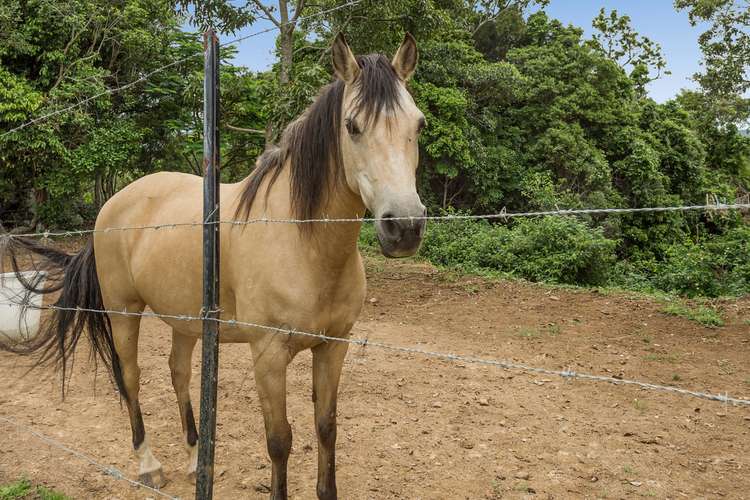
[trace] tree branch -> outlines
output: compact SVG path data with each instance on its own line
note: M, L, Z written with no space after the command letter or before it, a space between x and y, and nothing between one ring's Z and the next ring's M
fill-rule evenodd
M297 6L296 10L295 8L295 13L290 21L290 24L295 25L296 22L299 16L305 7L305 0L299 0Z
M251 0L255 5L265 13L267 19L273 23L279 28L281 28L280 22L272 15L272 11L269 8L262 4L260 0Z
M265 130L246 128L234 126L229 124L225 124L225 127L231 130L241 132L251 133L264 135L266 133Z

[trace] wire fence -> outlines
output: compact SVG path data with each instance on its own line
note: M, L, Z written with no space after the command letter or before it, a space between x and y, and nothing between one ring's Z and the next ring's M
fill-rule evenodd
M134 311L105 309L71 308L52 305L40 306L25 304L23 306L31 309L82 312L167 319L183 321L213 321L231 328L242 327L262 330L291 337L300 336L314 338L324 342L341 342L364 347L373 347L390 351L436 358L452 361L496 367L507 370L561 377L565 379L574 379L608 383L618 385L627 385L714 401L750 407L750 399L731 397L727 394L710 393L628 379L597 375L569 370L557 370L501 360L474 357L442 352L424 350L417 347L393 345L367 339L337 337L324 334L236 320L215 318L205 314L195 316L187 315L162 314L146 311ZM13 302L5 302L0 305L13 305Z
M750 399L723 394L699 391L641 381L574 371L569 369L559 370L497 359L483 358L429 350L411 346L394 345L370 339L334 337L330 335L230 319L215 318L204 312L197 315L161 314L150 311L135 311L104 309L68 308L54 305L40 306L12 301L0 304L30 309L84 312L112 315L121 315L184 321L214 321L227 328L244 328L264 331L274 335L301 336L325 342L341 342L364 347L372 347L390 352L492 367L511 371L560 377L566 380L577 380L633 387L735 405L741 407L750 407ZM750 203L723 203L715 199L710 204L681 206L563 209L539 211L509 212L504 209L497 213L475 215L467 214L430 215L414 217L388 217L320 218L306 219L259 217L237 220L178 222L147 225L56 231L31 232L0 235L0 248L3 238L43 238L68 237L136 230L153 230L185 228L215 224L233 226L244 226L256 224L303 224L368 223L403 220L412 221L422 220L440 222L483 220L507 221L512 219L551 216L620 215L686 212L724 212L738 210L750 210ZM107 475L145 489L158 496L173 499L179 498L129 478L117 468L105 465L93 458L8 417L0 415L0 420L92 465ZM23 123L1 134L2 138L53 117L67 113L99 98L121 92L147 81L158 74L203 54L198 52L159 67L126 84L100 92L61 109L55 110ZM363 0L352 0L335 7L301 17L296 21L301 22L359 4ZM222 48L281 28L277 25L221 43Z
M92 457L75 449L71 448L63 443L37 431L36 430L9 417L0 415L0 420L15 427L18 430L23 431L33 436L38 440L78 458L92 465L108 476L127 482L134 486L145 489L158 496L174 500L179 500L179 498L145 484L141 482L130 479L124 473L114 466L108 466L101 463Z
M221 220L217 222L209 222L201 221L164 223L148 225L127 226L76 230L31 232L5 235L7 237L41 237L45 238L78 236L102 233L137 230L153 230L202 226L216 224L235 226L259 224L364 223L405 220L412 221L423 220L441 222L476 220L508 220L516 218L528 218L550 216L612 215L697 211L722 212L736 210L750 210L750 203L736 203L728 204L718 202L701 205L628 208L608 208L562 209L543 211L509 212L503 210L499 213L474 215L468 214L436 215L401 217L316 218L311 219L277 218L260 217L241 220Z

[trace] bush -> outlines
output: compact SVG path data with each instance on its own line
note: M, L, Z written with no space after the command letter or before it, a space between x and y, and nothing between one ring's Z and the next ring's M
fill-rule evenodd
M750 227L742 226L727 231L724 235L716 236L698 243L688 242L671 246L667 251L666 259L656 267L653 282L657 288L689 297L702 296L715 297L725 295L742 295L750 292Z
M687 240L679 244L665 245L664 258L660 259L652 255L631 256L628 260L616 258L617 241L606 237L601 228L592 228L579 219L570 217L548 217L516 221L511 227L480 220L440 221L429 222L420 256L437 265L485 275L516 277L538 282L581 285L607 285L649 293L660 291L691 297L741 296L750 293L750 225L736 227L721 235L713 235L697 243ZM360 235L360 244L371 249L379 249L374 225L365 224Z
M466 271L508 274L534 281L573 284L596 285L604 282L615 260L615 241L606 238L600 229L593 229L577 219L560 217L548 217L543 219L519 221L511 228L482 221L471 221L431 223L420 254L435 264L459 268Z

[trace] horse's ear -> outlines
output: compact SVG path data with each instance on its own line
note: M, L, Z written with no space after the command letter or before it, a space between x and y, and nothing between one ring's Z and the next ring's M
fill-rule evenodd
M393 58L392 65L397 74L403 81L407 81L413 74L416 68L418 57L418 53L416 41L412 35L407 32L403 41Z
M339 33L336 37L332 46L332 62L335 73L340 79L349 84L353 83L359 74L360 69L355 57L345 39L343 34Z

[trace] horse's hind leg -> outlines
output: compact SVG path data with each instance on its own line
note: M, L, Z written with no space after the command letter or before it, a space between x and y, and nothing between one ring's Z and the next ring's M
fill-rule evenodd
M140 320L140 316L135 317L112 314L110 317L114 341L122 372L127 408L129 412L134 450L139 462L139 480L145 484L155 488L163 486L165 482L161 464L154 456L147 440L139 402L140 374L140 369L138 365L138 340ZM126 309L129 311L140 311L144 308L142 304L138 306L132 305Z
M173 337L172 348L169 360L172 382L177 398L183 432L188 455L188 462L186 473L191 480L195 479L197 464L197 434L193 410L190 397L189 388L191 376L191 369L192 353L198 338L181 334L173 328Z

